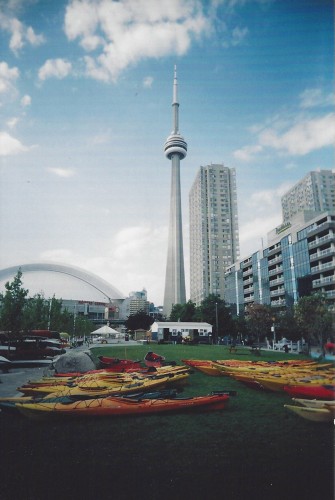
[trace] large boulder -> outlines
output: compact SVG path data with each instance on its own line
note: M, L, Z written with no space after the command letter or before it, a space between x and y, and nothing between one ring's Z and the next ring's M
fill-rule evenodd
M60 356L54 363L54 367L57 373L70 373L77 372L84 373L90 370L97 369L91 357L89 351L74 352L75 351L68 351L67 353Z

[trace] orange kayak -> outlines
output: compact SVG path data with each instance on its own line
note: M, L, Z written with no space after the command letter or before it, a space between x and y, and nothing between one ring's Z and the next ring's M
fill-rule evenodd
M179 412L200 410L204 411L223 410L229 398L229 394L223 393L182 399L155 399L135 400L123 398L108 397L89 400L79 401L69 404L40 402L36 403L17 403L16 408L23 414L32 418L43 418L53 416L109 416L132 415L143 415L163 413Z

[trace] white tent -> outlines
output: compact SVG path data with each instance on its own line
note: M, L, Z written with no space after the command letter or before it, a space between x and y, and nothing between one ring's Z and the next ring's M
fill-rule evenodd
M120 335L120 333L107 325L105 325L96 330L92 332L91 331L91 335L109 336L113 334L113 335L115 334Z

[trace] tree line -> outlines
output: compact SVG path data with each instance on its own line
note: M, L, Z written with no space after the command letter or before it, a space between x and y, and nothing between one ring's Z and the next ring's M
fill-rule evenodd
M21 270L19 270L11 282L5 283L5 292L0 294L0 330L6 333L12 337L17 337L24 333L29 333L29 331L39 329L69 333L72 336L86 336L95 329L93 323L85 317L80 315L74 315L62 307L62 300L54 297L47 299L40 293L29 298L29 290L23 287L22 276Z
M221 338L228 337L233 341L246 340L250 343L263 342L266 337L269 341L285 337L294 341L304 338L306 342L322 345L329 339L334 339L334 334L332 322L333 317L327 305L326 299L320 292L307 296L301 297L291 310L279 311L271 306L254 303L247 306L243 315L234 316L230 307L219 296L211 294L198 306L190 300L184 304L175 304L172 309L169 320L185 322L207 322L213 326L213 340L216 344ZM66 332L72 335L88 335L94 328L93 323L82 315L75 315L62 308L62 300L54 297L46 300L42 294L37 294L32 297L28 297L29 291L23 287L21 269L12 280L14 281L5 283L5 292L0 294L0 330L8 332L13 336L35 329L46 329ZM148 331L154 320L143 311L129 316L125 322L125 327L129 330L144 329Z
M191 300L184 304L177 304L173 306L170 317L171 321L203 321L213 325L214 342L223 337L229 337L235 341L244 339L249 343L264 342L266 338L270 341L285 338L295 341L304 338L307 343L322 345L329 339L334 339L333 316L329 309L325 296L319 292L308 296L301 297L292 309L281 311L268 305L255 303L248 305L245 309L244 314L239 316L233 315L231 307L224 302L221 298L213 294L204 299L198 307Z

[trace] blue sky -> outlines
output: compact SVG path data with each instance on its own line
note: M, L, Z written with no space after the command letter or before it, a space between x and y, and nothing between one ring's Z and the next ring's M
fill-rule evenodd
M189 290L188 195L199 166L223 162L227 166L236 168L240 233L241 258L257 250L269 231L282 222L280 197L311 170L334 168L333 145L335 133L333 78L333 6L331 0L119 0L0 0L0 188L1 268L33 262L54 262L78 266L99 275L127 295L132 290L147 289L149 299L158 305L163 302L169 212L170 164L163 154L163 145L172 128L172 85L174 63L178 68L180 115L180 130L188 144L188 155L182 162L181 173L186 284ZM67 282L65 289L49 276L27 275L24 284L34 293L43 290L48 297L55 291L64 298L100 298Z

